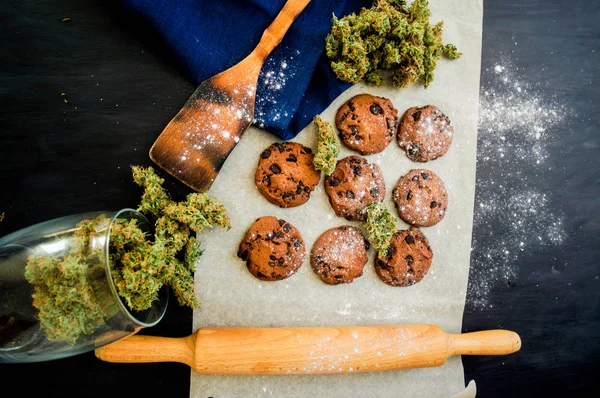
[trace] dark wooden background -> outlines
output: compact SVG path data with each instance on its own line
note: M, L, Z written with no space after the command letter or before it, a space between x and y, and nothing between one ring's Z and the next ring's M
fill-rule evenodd
M140 193L131 182L129 164L151 165L147 153L154 140L195 88L156 35L114 1L74 0L4 0L0 6L1 39L0 96L2 113L0 128L0 211L7 217L0 225L0 236L41 221L75 213L135 206ZM600 240L598 150L600 146L599 116L600 12L598 2L590 0L486 0L484 10L482 85L486 80L486 72L499 54L508 53L529 83L548 82L541 93L556 97L577 113L559 139L549 145L551 170L540 178L550 196L550 208L565 215L566 240L563 244L525 253L519 258L518 277L513 283L493 288L492 307L482 311L467 300L463 331L496 328L515 330L523 337L523 348L519 353L505 357L464 357L465 381L476 379L480 397L535 396L565 396L584 392L597 395L600 347ZM0 364L3 397L11 386L22 396L69 397L148 397L153 396L188 397L190 368L176 363L126 365L103 363L91 353L38 364ZM192 329L192 311L172 304L160 324L141 333L177 337L188 335ZM479 164L477 178L493 178L494 168L511 166ZM167 187L179 197L188 191L170 179ZM557 260L570 264L558 273L551 271Z

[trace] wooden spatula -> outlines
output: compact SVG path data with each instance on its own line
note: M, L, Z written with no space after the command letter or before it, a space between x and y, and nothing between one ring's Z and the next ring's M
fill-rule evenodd
M257 79L261 68L266 58L280 42L294 20L311 0L289 0L272 23L264 33L256 48L241 62L223 72L202 82L175 117L169 123L152 146L149 154L152 161L195 191L204 192L210 188L227 157L253 121Z
M456 355L505 355L518 351L522 345L519 335L511 331L501 330L491 330L460 334L447 334L437 325L402 325L398 326L278 328L211 328L199 329L188 337L174 338L134 335L97 349L96 356L104 361L126 363L155 362L180 362L188 365L196 372L210 374L319 374L381 371L440 366L450 357Z

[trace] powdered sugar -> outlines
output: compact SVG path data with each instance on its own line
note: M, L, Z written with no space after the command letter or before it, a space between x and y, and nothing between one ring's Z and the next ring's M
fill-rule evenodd
M483 82L480 97L479 137L476 197L476 206L474 210L474 232L468 297L470 306L480 309L490 305L490 293L501 284L511 286L518 274L518 262L524 251L539 250L550 245L560 244L565 237L562 215L550 212L551 194L544 191L544 182L540 176L552 170L547 149L549 141L561 139L559 134L564 133L564 116L568 112L556 100L539 96L535 89L525 84L510 63L502 62L487 70L490 80Z
M277 61L271 58L267 59L261 71L257 87L260 94L256 97L256 106L254 125L263 129L265 120L276 121L289 116L286 111L281 112L273 109L274 107L269 107L269 105L277 105L279 97L289 81L293 81L296 71L294 65L294 61L301 54L297 50L286 56L281 57ZM271 114L265 114L265 109L272 108Z
M421 336L422 331L408 327L404 328L398 327L379 330L368 328L340 329L323 330L319 333L323 335L318 337L303 335L295 335L295 344L306 347L308 351L307 358L303 359L299 365L290 367L285 373L303 373L307 374L324 373L361 372L368 366L388 370L400 359L416 352L428 350L427 344L419 344L418 340Z
M183 149L176 159L178 163L173 165L170 171L175 174L182 174L183 170L201 165L206 158L206 153L222 147L230 148L236 145L240 138L239 133L247 128L252 120L250 104L251 105L255 89L255 85L241 83L229 93L222 92L215 90L207 81L201 85L188 101L185 107L173 120L167 129L173 132L178 139L178 143ZM189 112L195 112L194 117L189 117ZM180 123L180 119L184 120L185 126Z

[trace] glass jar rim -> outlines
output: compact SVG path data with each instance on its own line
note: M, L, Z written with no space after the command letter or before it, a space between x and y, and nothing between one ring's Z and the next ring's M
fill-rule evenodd
M132 208L123 208L116 212L111 219L106 230L106 243L104 248L105 264L105 270L111 291L114 296L118 298L118 304L121 311L133 322L141 327L152 327L159 323L165 315L169 300L169 291L167 288L165 303L160 314L154 322L144 322L134 316L131 310L126 306L117 290L111 271L110 250L110 234L114 223L122 214L130 212L141 218L143 220L151 227L150 221L140 212Z

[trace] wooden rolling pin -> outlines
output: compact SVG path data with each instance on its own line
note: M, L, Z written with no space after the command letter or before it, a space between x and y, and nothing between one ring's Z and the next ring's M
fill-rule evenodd
M460 334L447 334L437 325L403 325L397 326L275 328L202 328L187 337L174 338L134 335L97 349L95 353L99 359L110 362L130 363L151 362L179 362L189 365L195 372L209 374L323 374L353 372L366 372L442 366L449 357L456 355L505 355L518 351L521 346L520 336L514 332L503 330L491 330Z

